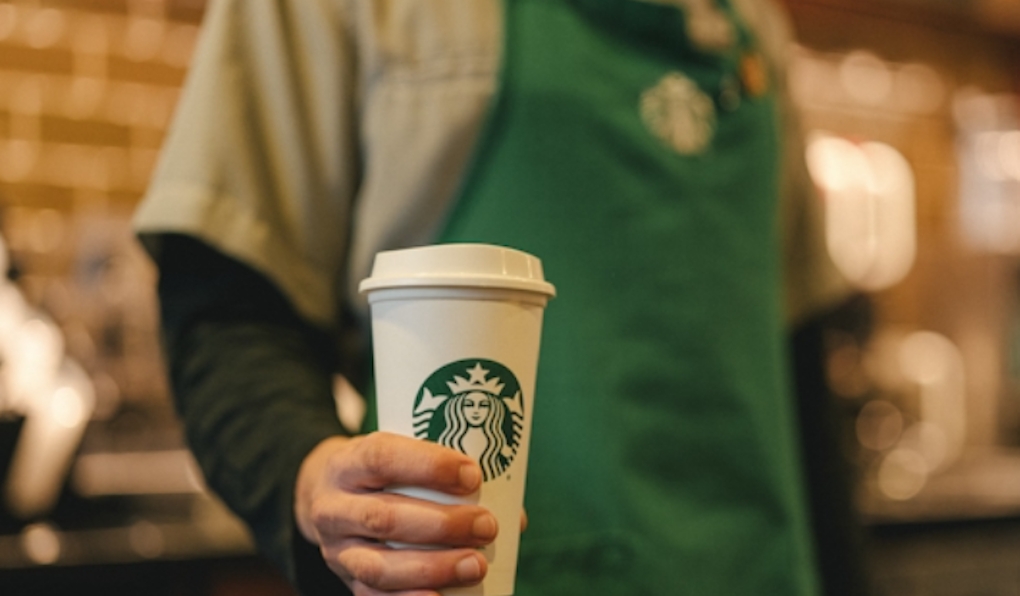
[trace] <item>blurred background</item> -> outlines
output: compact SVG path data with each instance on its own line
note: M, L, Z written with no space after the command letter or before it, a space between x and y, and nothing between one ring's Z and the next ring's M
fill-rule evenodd
M790 66L789 89L804 121L808 168L825 207L827 250L861 297L835 316L824 338L825 377L837 403L839 443L853 471L854 503L864 523L867 565L879 595L1020 596L1020 96L1020 0L786 0L798 39ZM205 0L0 0L0 264L11 272L0 288L0 447L0 583L5 594L53 593L73 588L79 593L213 594L288 594L276 574L253 556L247 532L204 488L173 414L161 369L152 270L130 235L129 219L147 184L199 31Z

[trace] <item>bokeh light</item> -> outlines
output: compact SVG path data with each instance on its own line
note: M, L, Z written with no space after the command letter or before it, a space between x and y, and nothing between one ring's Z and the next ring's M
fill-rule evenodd
M62 547L60 538L55 527L47 523L34 523L25 527L21 534L21 544L25 553L30 560L41 565L50 565L57 562L61 555Z
M877 476L877 481L879 489L887 498L895 500L905 500L913 498L921 492L928 480L929 471L924 457L915 451L908 449L896 449L885 456L880 464Z
M827 247L834 263L849 280L861 288L874 291L890 287L904 278L914 263L916 248L915 186L912 169L902 154L889 145L873 142L855 143L843 138L823 133L814 133L807 147L807 159L811 176L824 193Z
M862 104L873 106L881 105L889 100L893 85L893 75L888 65L876 55L868 51L858 50L849 53L842 61L839 68L840 81L846 94Z
M865 404L858 416L856 422L856 435L860 444L869 449L876 451L882 451L892 448L899 440L903 432L904 420L901 411L893 404L884 400L872 400Z

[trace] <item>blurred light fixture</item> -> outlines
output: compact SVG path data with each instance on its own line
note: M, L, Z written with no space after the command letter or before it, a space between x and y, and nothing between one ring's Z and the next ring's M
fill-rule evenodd
M66 19L63 11L55 8L46 8L36 10L28 15L25 25L26 44L35 49L43 49L55 45L64 35L66 28Z
M44 93L43 88L45 83L44 78L40 75L33 75L24 78L11 92L8 99L8 106L11 112L18 114L29 115L39 115L43 110L43 103Z
M1020 182L1020 130L1010 130L999 134L996 144L1000 168L1005 176Z
M95 403L95 398L90 379L79 366L65 357L55 375L35 393L31 402L22 405L21 411L26 417L12 460L4 491L9 510L23 519L31 519L47 512L55 506Z
M92 14L77 17L74 21L70 35L70 45L73 53L82 54L104 56L108 53L110 36L108 20L100 16Z
M0 180L7 182L19 182L29 177L36 166L40 155L40 142L33 140L13 139L6 142L0 141Z
M893 79L892 98L896 106L904 111L920 114L929 114L935 112L942 106L945 99L945 87L939 74L932 68L926 65L913 63L904 65L893 72Z
M876 451L884 451L895 446L901 437L904 425L903 415L895 405L885 400L872 400L865 404L856 418L855 429L859 443L866 448Z
M905 430L899 445L921 455L928 470L935 471L943 467L949 462L955 460L959 454L958 450L950 455L950 447L947 433L943 428L933 423L922 420L913 424Z
M898 63L885 60L868 50L856 50L846 53L826 53L796 46L791 53L788 79L791 96L798 105L813 108L846 107L851 106L884 111L905 116L927 115L936 112L945 104L946 86L941 75L933 67L919 63Z
M38 565L50 565L58 561L63 550L59 534L52 525L45 523L34 523L25 527L21 534L21 546L27 558Z
M893 500L908 500L917 495L927 483L929 472L925 459L918 453L910 449L900 448L887 454L881 461L877 474L877 482L879 490L886 497Z
M82 424L87 418L87 410L83 396L76 388L69 386L63 386L54 391L50 405L50 416L61 426L71 429L75 428Z
M856 421L857 438L862 447L882 453L878 466L873 470L876 490L885 497L894 500L909 500L922 491L930 476L958 461L965 448L968 419L965 370L962 350L948 338L932 331L910 331L887 329L875 337L869 346L867 358L869 373L878 388L888 399L872 400L863 407Z
M13 336L27 315L29 308L22 294L12 284L0 284L0 352L14 348L9 342L13 342Z
M24 422L2 487L4 500L13 514L24 519L34 518L50 510L55 504L88 421L95 407L95 395L91 381L82 368L64 353L63 336L53 323L29 306L17 288L3 275L0 279L0 378L0 413L14 412L24 417ZM59 554L48 556L49 551L39 546L35 562L52 563ZM33 544L45 544L45 538L33 538L26 533L26 550ZM7 257L5 244L0 241L0 262L6 271Z
M987 178L995 182L1020 181L1020 130L1010 130L983 132L975 135L975 155L980 172Z
M915 449L926 457L926 464L933 470L952 463L960 456L965 443L967 418L965 373L962 353L954 343L943 335L929 331L918 331L907 336L902 342L899 355L900 365L905 377L917 385L919 396L920 426L910 435L916 443Z
M203 492L202 474L189 451L181 450L83 454L79 457L72 472L72 482L77 493L86 497L115 496L147 494L192 494Z
M871 52L861 50L857 50L846 55L841 62L839 69L839 77L844 90L848 96L863 104L871 106L878 106L888 102L891 95L893 83L893 76L888 64Z
M137 83L118 83L110 86L105 116L108 121L124 126L129 126L139 119L137 114L144 110L144 102L147 98L142 85Z
M857 144L843 138L816 132L808 143L807 159L812 178L824 194L826 205L826 235L828 250L834 262L847 279L862 289L873 291L889 287L900 281L910 270L914 262L916 250L915 186L913 173L906 159L895 149L886 144L871 142Z
M125 56L131 60L138 62L150 61L157 57L162 48L163 40L166 27L164 20L144 17L129 18L124 40L123 51Z
M8 349L4 357L3 378L7 389L17 407L26 409L47 386L59 368L63 351L63 338L55 324L37 313L31 313L23 322L12 330L10 341L5 341L5 345Z
M17 28L19 13L18 5L8 3L0 4L0 41L10 38Z
M77 76L72 79L64 99L64 115L72 119L84 119L94 116L104 100L107 86L106 79L87 76Z
M1004 254L1020 254L1020 111L1014 96L986 94L976 89L963 89L954 96L953 112L957 130L957 146L960 222L964 242L972 248L983 251Z
M977 135L975 139L976 144L975 149L977 164L982 175L988 179L997 182L1004 181L1008 178L1000 152L1000 140L1003 134L999 132L985 132Z
M796 103L803 106L825 103L835 103L842 97L842 88L839 82L839 69L833 62L799 47L793 54L789 70L789 82L791 95Z
M153 559L159 557L164 553L166 548L163 530L157 525L145 520L139 520L130 526L128 533L128 538L129 544L133 551L140 556L147 559Z

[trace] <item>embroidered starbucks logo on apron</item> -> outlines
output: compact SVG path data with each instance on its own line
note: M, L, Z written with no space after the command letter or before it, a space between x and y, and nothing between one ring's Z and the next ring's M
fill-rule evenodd
M696 82L679 72L670 72L661 78L657 84L643 92L640 99L640 112L642 119L649 130L677 152L684 155L690 155L702 152L709 144L714 134L716 118L715 106L712 98L699 88Z
M515 458L520 442L524 419L524 400L516 377L508 368L494 361L482 359L469 359L450 363L433 372L420 388L414 401L413 422L416 437L435 442L462 452L479 462L486 482L501 476Z

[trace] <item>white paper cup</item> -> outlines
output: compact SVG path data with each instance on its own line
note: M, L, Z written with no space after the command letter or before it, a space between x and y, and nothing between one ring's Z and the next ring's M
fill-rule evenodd
M371 276L359 285L371 305L379 429L446 445L469 455L481 463L484 481L479 492L465 499L415 488L400 489L401 493L447 503L477 503L490 510L497 518L501 529L495 542L482 550L489 564L487 576L480 586L443 591L450 596L510 596L514 587L533 404L543 310L555 291L544 279L540 261L529 254L503 247L475 244L446 244L377 254Z

